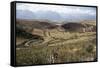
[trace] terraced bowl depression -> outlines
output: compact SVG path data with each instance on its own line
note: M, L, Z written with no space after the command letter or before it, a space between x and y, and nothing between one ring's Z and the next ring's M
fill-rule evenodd
M39 44L43 42L44 41L43 37L42 37L38 35L28 34L30 33L25 32L21 33L23 32L19 33L21 32L17 33L16 40L16 46L19 50L20 47L20 49L25 47L29 47L30 46Z

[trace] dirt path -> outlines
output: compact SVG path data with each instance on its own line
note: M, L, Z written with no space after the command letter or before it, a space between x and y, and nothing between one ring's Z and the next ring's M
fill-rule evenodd
M58 37L53 36L55 37L52 36L44 37L43 36L44 40L42 41L38 41L40 40L35 41L34 39L29 40L23 45L25 46L29 46L34 45L38 46L36 45L40 46L38 45L45 46L54 46L63 45L77 43L82 41L86 41L89 40L89 36L91 36L90 34L88 37L85 35L81 35L83 36L80 36L76 38L71 37L70 39L70 37L65 39L62 37L60 39L59 35Z

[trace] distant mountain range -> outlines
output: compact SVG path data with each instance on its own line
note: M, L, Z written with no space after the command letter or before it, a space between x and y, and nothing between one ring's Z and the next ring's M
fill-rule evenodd
M51 20L55 21L58 20L62 20L63 19L58 13L51 11L42 11L34 12L27 10L17 10L17 19L42 19L47 20L45 19L53 21Z
M16 15L17 18L20 19L32 19L36 17L34 13L28 10L17 10Z
M86 14L73 14L75 15L72 14L61 13L63 14L60 13L60 14L56 12L48 10L49 11L42 11L44 10L41 11L33 12L29 10L17 10L16 15L17 19L35 19L48 20L57 22L62 21L74 21L72 22L76 21L87 20L95 20L96 19L95 16L90 15Z

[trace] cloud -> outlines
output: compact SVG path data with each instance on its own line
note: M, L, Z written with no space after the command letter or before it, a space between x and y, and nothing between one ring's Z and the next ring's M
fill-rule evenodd
M28 4L20 3L22 4L18 3L17 4L17 10L21 10L19 9L24 10L29 10L34 12L42 10L46 11L44 10L49 10L57 12L63 12L68 11L66 8L66 6L60 6L48 5L35 4Z
M83 7L69 6L64 6L54 5L50 5L36 4L29 4L21 3L17 3L17 9L25 10L29 10L34 12L42 10L46 11L44 10L49 10L54 11L60 13L91 13L92 12L93 14L93 10L94 12L95 13L94 9L95 11L96 9L95 8L87 7Z
M41 14L41 11L45 11L43 12L48 11L56 12L58 14L62 16L67 16L65 18L69 16L69 17L72 16L77 17L75 18L79 17L78 18L82 16L84 16L81 18L88 16L86 17L91 17L91 15L94 19L96 16L96 8L94 7L87 7L73 6L68 6L54 5L40 4L32 4L20 3L15 4L17 5L16 8L18 10L28 10L32 12L38 14L36 13L40 11Z

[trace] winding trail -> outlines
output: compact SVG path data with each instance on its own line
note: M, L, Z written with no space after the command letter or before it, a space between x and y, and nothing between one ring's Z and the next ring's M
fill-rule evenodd
M85 36L81 35L83 36L80 36L76 38L68 38L66 39L58 37L58 38L50 36L46 37L43 36L43 40L39 39L41 40L36 39L32 39L28 40L24 43L24 46L28 47L32 45L40 46L38 45L45 46L53 46L64 45L68 44L77 43L80 41L88 41L89 39L89 37L88 37L84 35ZM88 35L91 36L93 35Z

